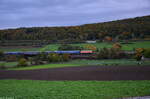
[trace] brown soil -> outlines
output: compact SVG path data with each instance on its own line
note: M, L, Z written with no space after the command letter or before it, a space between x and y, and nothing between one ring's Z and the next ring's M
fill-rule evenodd
M14 71L10 70L1 70L0 73L0 79L16 79L33 80L98 80L102 81L113 80L150 80L150 66L84 66L82 67L69 67L61 68L49 69L31 70Z

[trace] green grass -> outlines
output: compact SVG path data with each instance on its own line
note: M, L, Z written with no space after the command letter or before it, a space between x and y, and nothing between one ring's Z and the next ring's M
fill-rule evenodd
M7 51L55 51L59 49L57 48L61 45L59 44L50 44L41 48L0 48L0 50ZM130 51L134 49L135 48L150 48L149 44L150 46L150 41L139 41L135 42L131 42L134 44L122 44L122 49L125 50ZM101 42L103 43L96 43L91 45L94 45L98 48L104 48L104 47L108 48L112 47L113 43ZM85 43L82 43L80 44L71 44L74 46L80 46L84 47L89 44Z
M39 50L40 51L57 51L60 45L61 44L50 44L48 45L47 45Z
M150 48L149 44L150 46L150 41L140 41L142 42L139 41L137 42L131 42L134 44L122 44L122 50L127 50L128 51L129 50L130 51L134 49L135 48ZM42 51L50 51L48 50L54 51L59 49L57 48L61 45L59 44L51 44L49 45L48 45L40 49ZM91 45L93 45L100 49L100 48L104 48L104 47L108 48L112 47L113 43L101 42L103 43L95 43ZM81 43L83 44L71 44L74 46L79 46L84 47L89 44L85 43Z
M12 68L7 69L10 70L28 70L41 69L50 68L54 68L67 67L77 66L81 66L82 65L70 64L46 64L44 65L39 65L26 67Z
M41 81L23 80L0 80L0 86L1 84L0 93L0 98L3 97L3 98L24 99L110 99L126 97L140 96L144 96L149 95L150 89L150 81Z
M118 65L122 66L131 65L136 66L138 65L138 61L131 59L132 60L128 59L129 60L125 59L121 59L123 60L119 59L121 60L117 59L115 60L114 58L113 60L111 59L109 60L74 60L67 62L62 63L58 63L54 64L55 63L42 65L30 66L26 67L10 68L7 69L11 70L29 70L38 69L53 68L67 67L84 66L96 65L100 66L109 65L107 66ZM150 65L150 61L143 61L141 65L141 66L144 65L148 65L146 66Z
M17 62L0 62L0 66L11 67L15 67L17 64Z
M150 48L150 41L141 41L143 42L137 41L139 42L133 42L133 44L123 44L123 48L121 49L126 50L133 50L135 48Z
M8 52L12 52L23 51L38 51L42 48L0 48L0 51Z

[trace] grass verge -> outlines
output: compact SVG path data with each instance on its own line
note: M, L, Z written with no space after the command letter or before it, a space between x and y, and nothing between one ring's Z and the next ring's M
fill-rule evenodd
M145 66L146 64L146 66L150 65L150 61L143 61L140 65L138 63L138 61L131 59L126 60L128 59L108 59L106 60L73 60L68 62L60 63L51 64L39 65L25 67L9 68L7 69L10 70L29 70L38 69L53 68L67 67L78 66L90 66L94 65L101 66L110 66L114 65L118 66L118 65L122 66L126 66L130 65L135 66L133 65L137 66L137 65L141 66Z

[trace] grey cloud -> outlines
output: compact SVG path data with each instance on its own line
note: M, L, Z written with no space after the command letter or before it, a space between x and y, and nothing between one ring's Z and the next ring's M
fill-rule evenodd
M0 0L0 28L24 27L33 26L58 26L73 25L77 25L89 23L101 22L120 19L133 17L140 16L149 15L150 13L150 0Z

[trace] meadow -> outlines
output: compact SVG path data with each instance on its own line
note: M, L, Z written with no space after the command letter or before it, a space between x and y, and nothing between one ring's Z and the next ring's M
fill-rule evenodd
M125 97L141 96L145 96L149 95L150 85L150 81L106 81L44 81L20 80L0 80L0 86L1 84L0 93L0 98L7 99L5 98L18 99L115 99Z
M12 47L6 48L0 48L0 50L8 52L9 51L54 51L58 50L58 49L60 45L61 44L51 44L47 45L41 48L29 48L31 47L27 48L28 47L22 48L18 48L16 47L17 48ZM131 42L128 44L122 44L122 50L129 51L131 51L135 49L136 48L150 48L149 43L150 45L150 41L138 41L136 42ZM99 49L104 48L104 47L108 48L113 47L111 46L115 43L102 42L98 43L90 44L90 45L94 45L95 46ZM83 43L79 44L70 44L74 46L78 46L85 47L87 45L89 45L88 43Z

